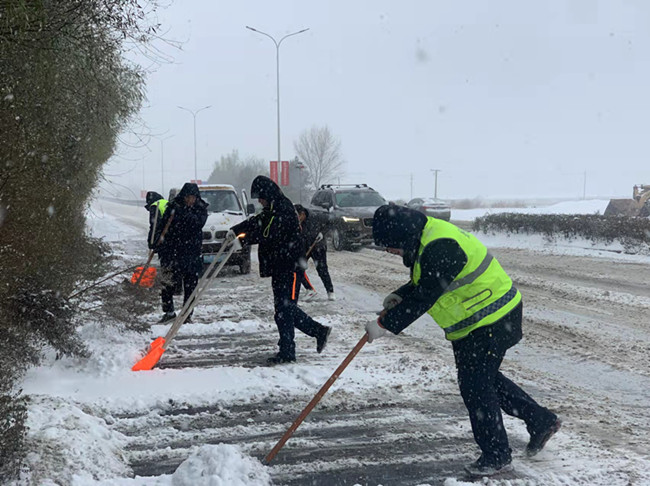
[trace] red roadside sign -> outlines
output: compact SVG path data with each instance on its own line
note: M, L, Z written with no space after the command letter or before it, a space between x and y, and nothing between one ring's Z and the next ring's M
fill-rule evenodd
M270 177L277 185L278 181L278 162L276 161L270 161Z
M289 169L289 161L282 161L281 183L282 186L289 186L290 182Z

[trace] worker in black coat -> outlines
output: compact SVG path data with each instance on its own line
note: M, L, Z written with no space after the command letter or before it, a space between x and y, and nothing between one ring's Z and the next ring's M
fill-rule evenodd
M172 217L171 222L166 234L156 249L159 254L163 271L163 288L161 292L162 305L164 314L159 322L165 322L175 318L173 297L175 288L182 285L184 293L184 304L196 287L202 268L202 229L207 219L207 210L208 204L201 198L198 186L193 183L185 183L178 195L168 204L159 227L161 231Z
M531 436L525 452L530 456L537 454L560 428L561 421L552 411L540 405L516 384L499 371L506 352L522 338L522 306L521 295L499 263L476 237L448 222L425 216L418 211L394 205L385 205L378 208L373 217L373 238L377 246L386 247L390 253L401 255L404 265L410 269L411 281L387 296L384 301L384 309L377 320L367 323L368 343L388 333L398 334L425 313L429 313L444 331L453 348L460 391L468 412L475 440L482 455L465 469L472 475L488 476L511 468L511 451L500 411L524 421Z
M282 363L295 361L295 328L316 339L318 353L322 352L326 345L331 328L318 323L297 306L297 301L300 290L297 271L301 254L301 246L298 217L292 203L282 192L279 186L269 178L264 176L257 176L251 184L251 197L258 199L263 208L260 213L232 227L226 238L230 240L244 232L243 242L250 244L259 244L258 253L260 277L270 277L274 296L275 320L279 334L279 352L268 360L271 363Z
M327 264L327 245L325 235L329 229L331 224L329 215L317 212L310 212L300 204L296 204L295 207L298 214L301 230L301 237L304 243L306 255L306 260L312 258L316 266L316 270L326 290L329 300L335 300L334 288ZM315 293L313 286L306 276L302 283L308 291L311 290Z

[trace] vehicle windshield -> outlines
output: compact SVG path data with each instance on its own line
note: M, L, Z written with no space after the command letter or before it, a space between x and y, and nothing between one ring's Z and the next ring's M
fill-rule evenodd
M342 192L336 193L336 204L340 207L377 207L387 203L385 201L377 192L351 191L349 192Z
M211 212L216 212L233 211L240 212L242 211L235 193L233 191L221 190L215 190L211 191L201 191L201 198L205 200L209 204L208 211Z

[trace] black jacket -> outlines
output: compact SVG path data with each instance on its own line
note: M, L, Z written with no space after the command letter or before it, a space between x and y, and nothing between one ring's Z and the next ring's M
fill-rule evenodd
M164 200L163 196L158 193L150 190L146 195L146 204L144 207L149 211L149 229L147 241L149 249L154 249L157 243L157 239L161 233L162 229L161 223L162 221L163 215L159 213L158 207L152 204L160 200Z
M314 242L318 234L322 232L323 239L315 245L314 249L319 248L327 248L327 245L325 236L331 227L331 220L329 214L327 213L312 211L314 212L307 212L308 216L302 224L302 236L305 242L307 252Z
M270 204L258 214L231 228L236 234L245 233L244 242L248 244L259 244L258 254L261 277L267 277L279 273L295 270L298 261L301 255L301 247L299 223L297 214L292 203L282 192L279 186L269 178L264 176L257 176L254 180L251 187L251 197L265 199Z
M420 258L421 276L417 286L409 282L393 292L403 298L400 304L387 312L381 322L382 326L395 334L398 334L430 309L440 297L448 285L462 270L468 261L467 256L455 240L447 239L440 239L427 244ZM410 268L412 274L420 244L421 235L428 218L418 211L394 205L385 205L376 210L373 220L373 238L378 246L397 248L404 250L403 263Z
M163 266L171 266L185 272L201 271L202 229L207 219L207 210L208 204L202 199L197 185L193 183L185 183L178 195L169 203L165 212L160 229L164 228L169 219L174 216L163 241L157 249ZM195 195L197 199L193 206L187 206L184 199L188 195Z

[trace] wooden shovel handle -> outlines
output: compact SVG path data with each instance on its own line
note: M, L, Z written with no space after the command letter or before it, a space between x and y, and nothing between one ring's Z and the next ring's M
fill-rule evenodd
M318 403L331 386L368 341L368 334L366 333L355 346L318 392L309 403L285 433L268 455L264 458L264 462L267 466L273 459L311 411Z

